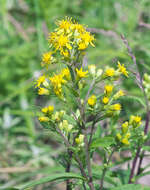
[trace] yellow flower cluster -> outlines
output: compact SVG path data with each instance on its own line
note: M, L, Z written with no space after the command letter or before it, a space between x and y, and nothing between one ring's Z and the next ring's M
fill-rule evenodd
M129 145L130 144L129 139L131 135L131 134L129 130L129 124L127 121L123 123L122 126L122 134L118 133L117 132L116 138L117 136L117 140L119 140L122 144L127 145Z
M132 127L134 129L138 127L141 123L141 117L139 116L132 116L134 115L130 116L130 118L129 122L127 121L122 124L121 129L122 133L121 134L119 133L116 134L116 137L118 141L125 145L129 145L130 144L129 139L131 135L131 131Z
M41 109L41 110L44 115L45 116L42 116L38 118L40 122L46 122L50 121L50 119L54 110L54 107L52 106L47 106L49 107L45 107Z
M36 86L34 87L38 88L38 94L41 95L49 95L49 90L47 88L49 87L49 83L47 82L46 77L44 74L43 76L41 76L37 79L36 84Z
M135 128L140 126L141 124L141 117L140 116L136 116L132 115L131 114L129 123Z
M123 63L122 66L118 60L118 66L117 64L118 68L117 70L113 69L115 68L109 67L106 68L104 73L103 74L103 78L110 78L114 80L118 78L121 74L126 75L124 76L129 77L128 72L125 67Z
M54 51L59 51L64 57L68 57L71 55L71 51L72 49L85 50L88 46L89 44L93 46L94 48L93 40L94 42L94 37L88 32L87 32L85 27L72 20L71 18L67 18L61 21L57 21L56 25L57 23L58 28L56 28L55 32L50 33L49 40L50 45L54 48Z
M62 96L62 85L66 83L70 80L70 72L68 68L63 69L60 73L61 74L56 74L48 79L50 80L50 81L54 91L57 96L60 97Z
M74 125L69 124L67 120L62 120L64 121L60 122L59 126L58 126L60 129L61 130L67 134L72 130L73 126Z

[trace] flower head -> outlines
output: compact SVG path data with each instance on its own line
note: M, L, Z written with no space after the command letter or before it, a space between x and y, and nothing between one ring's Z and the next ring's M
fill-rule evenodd
M50 106L42 108L42 110L41 111L45 114L52 114L54 110L54 106Z
M78 146L83 146L84 144L84 135L82 134L80 134L79 137L76 138L75 141Z
M109 100L109 98L105 96L102 100L102 101L104 104L108 104Z
M121 65L119 61L118 62L118 68L119 72L120 72L127 77L128 77L128 72L124 66L124 64Z
M96 96L95 95L91 95L93 96L89 97L88 101L88 105L92 107L95 106L96 102Z
M133 125L134 128L139 127L137 126L141 125L141 117L140 116L136 116L132 115L131 117L130 115L130 121L129 121L131 125Z
M120 111L121 109L121 104L117 103L118 104L111 105L112 110L116 111Z
M125 134L128 130L129 126L128 128L129 124L127 121L123 123L122 126L122 132Z
M104 90L105 88L105 93L108 94L110 94L112 91L114 86L112 85L105 85Z
M40 87L38 90L38 94L41 95L49 95L49 90L45 88Z
M80 70L76 68L77 76L79 79L82 78L88 77L87 76L88 71L83 71L81 66Z
M113 77L115 73L115 72L114 68L107 68L105 71L104 75L107 77Z
M53 58L52 53L53 52L48 52L43 54L42 62L42 66L46 65L47 66L52 63Z
M48 122L49 120L49 118L47 117L40 117L38 118L40 122Z
M113 98L116 99L120 98L120 97L125 95L124 91L123 90L119 90L114 96Z
M39 77L36 82L36 87L40 87L40 85L44 83L46 79L45 75L43 75Z

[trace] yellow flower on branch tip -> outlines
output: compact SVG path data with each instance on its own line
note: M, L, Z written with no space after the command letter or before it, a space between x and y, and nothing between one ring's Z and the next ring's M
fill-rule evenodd
M46 78L44 74L43 76L41 76L37 79L36 83L36 87L40 87L41 84L45 82Z
M123 123L122 126L122 132L125 133L129 130L128 129L129 123L127 121Z
M65 17L67 18L60 21L57 21L56 23L59 27L59 29L64 29L62 30L68 31L73 23L72 22L72 18Z
M114 68L107 68L105 71L105 76L108 77L113 77L115 73L115 72Z
M44 116L38 118L40 122L48 122L49 120L49 118L47 117L42 117Z
M88 98L88 105L92 107L96 104L96 97L97 96L93 95L92 96Z
M134 125L132 126L136 128L137 127L141 124L141 117L139 116L132 116L134 115L130 116L130 124Z
M128 72L124 66L124 64L121 65L119 61L118 62L118 66L119 72L120 72L127 77L128 77Z
M119 90L114 96L113 98L116 99L120 98L120 97L125 95L124 91L123 90Z
M70 72L68 68L64 68L61 72L62 77L63 77L68 80L70 80L71 79Z
M42 63L48 64L46 65L51 64L52 54L52 52L48 52L43 54ZM43 65L44 64L42 64L42 65Z
M95 47L93 43L94 39L94 37L92 34L91 36L89 32L83 32L85 33L81 33L79 36L79 44L77 45L79 45L78 49L81 50L83 50L87 48L90 43L93 47Z
M105 85L104 90L105 88L105 93L110 94L112 91L114 86L112 85Z
M129 145L130 144L127 138L123 138L121 142L125 145Z
M76 23L71 26L72 30L78 32L79 34L82 33L86 32L86 30L84 26L80 24Z
M121 110L121 104L117 103L118 104L111 105L112 110L119 111Z
M122 137L120 133L117 133L116 136L119 141L120 141Z
M83 146L84 144L84 135L80 134L79 137L78 136L75 140L76 144L80 145L78 146Z
M49 95L49 90L45 88L41 88L41 86L38 90L38 94L41 95Z
M102 101L104 104L108 104L109 100L109 98L108 97L104 97L102 100Z
M127 139L132 135L129 133L130 132L126 133L125 138L127 138Z
M53 113L54 109L54 106L50 106L42 108L42 110L41 111L46 114L48 113L49 114Z
M83 71L81 66L80 70L76 68L77 76L79 79L82 78L88 77L87 76L88 71Z

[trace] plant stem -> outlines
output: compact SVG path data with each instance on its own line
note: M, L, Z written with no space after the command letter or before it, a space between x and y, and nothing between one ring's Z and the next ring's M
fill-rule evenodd
M150 113L148 109L146 120L144 131L145 136L146 135L148 131L148 127L150 119ZM143 161L145 151L143 151L141 155L138 167L137 175L139 175L141 172L142 161Z
M69 159L67 163L66 172L70 173L68 172L70 172L72 157L72 153L68 148L68 152L67 150L69 157ZM71 190L71 184L69 179L67 180L66 181L66 190Z
M88 177L85 172L84 169L84 168L81 161L80 160L78 156L78 155L75 154L75 160L78 162L81 173L84 178L85 176L85 178L88 182ZM71 145L70 144L62 132L58 127L57 130L57 131L63 139L65 144L68 149L71 149Z
M91 164L90 157L90 153L88 144L87 133L86 128L84 131L85 139L84 137L85 141L85 145L86 159L88 171L89 179L88 184L91 190L94 190L94 188L92 176Z
M100 190L103 190L104 179L107 171L107 168L106 166L103 170L102 177L100 183ZM107 164L108 167L108 165L111 159L114 152L115 152L115 148L114 148L108 158L108 159L105 164Z
M137 160L139 156L141 148L140 146L137 150L136 155L133 161L130 175L129 180L129 182L127 183L131 184L132 183L132 179L134 175L134 171L136 166Z
M128 50L129 56L131 57L136 68L136 75L135 73L136 77L137 83L142 91L145 99L146 107L146 111L147 113L145 126L144 130L144 134L146 135L148 131L148 128L150 117L149 102L146 94L145 91L143 84L143 81L137 64L135 55L133 53L131 48L128 43L128 42L122 34L121 37ZM141 148L140 146L137 150L135 158L134 158L132 166L130 175L129 180L128 184L129 183L132 183L132 179L134 175L134 172L138 158L140 154ZM141 166L142 165L143 157L145 156L142 156L143 155L145 154L142 154L141 157L139 163L138 168L137 175L139 175Z

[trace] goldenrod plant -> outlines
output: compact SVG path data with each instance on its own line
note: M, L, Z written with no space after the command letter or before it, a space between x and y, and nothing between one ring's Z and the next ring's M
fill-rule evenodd
M45 68L46 72L41 75L37 80L35 85L39 95L47 96L51 101L51 105L41 108L41 113L39 120L43 126L57 134L61 137L66 148L66 152L63 156L62 164L65 169L65 173L56 175L55 179L66 179L66 190L73 190L77 189L84 190L122 190L140 186L129 184L135 182L134 176L130 172L133 167L129 167L126 174L128 179L124 179L124 182L119 181L119 171L114 166L116 165L113 155L125 150L131 153L133 159L138 148L143 146L147 139L144 128L141 116L133 113L127 120L123 120L123 114L124 108L120 100L129 93L124 90L120 89L120 83L121 79L126 80L131 76L130 72L126 69L125 65L118 61L114 66L105 66L105 68L99 68L99 65L86 65L83 60L86 53L86 49L90 46L94 48L96 43L96 39L91 33L87 31L87 27L78 23L71 18L66 17L65 19L56 22L57 27L54 31L50 33L48 41L49 45L49 50L43 56L41 65ZM150 77L145 74L144 77L145 94L148 94ZM49 74L48 70L54 63L57 68L53 74ZM56 107L53 98L57 99L61 108L60 110ZM102 125L106 120L108 124L106 131ZM100 158L95 161L96 155ZM127 183L129 185L123 185Z

